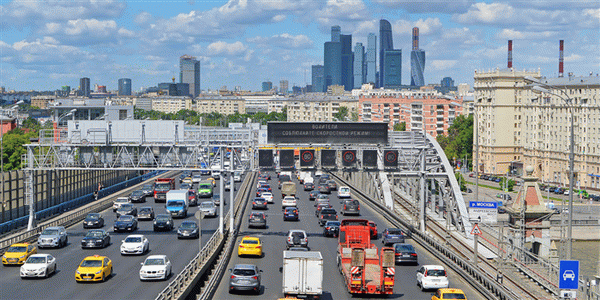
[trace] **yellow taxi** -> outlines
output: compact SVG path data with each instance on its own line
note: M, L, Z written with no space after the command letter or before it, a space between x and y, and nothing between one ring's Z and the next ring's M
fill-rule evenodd
M466 300L468 299L461 289L449 288L441 288L443 289L438 289L431 299L434 300L457 299Z
M112 273L112 261L106 256L95 255L91 256L85 257L78 267L75 273L75 278L77 282L88 281L105 281Z
M188 177L190 176L186 177L182 180L182 184L183 183L193 184L192 177Z
M2 257L2 261L3 265L14 265L18 264L20 265L24 263L30 255L37 253L37 248L33 245L28 244L30 243L17 243L11 245L6 251Z
M213 187L217 186L216 185L216 180L212 177L210 177L206 179L208 181L212 183Z
M247 236L243 237L239 245L238 250L238 256L246 255L261 256L262 256L262 244L259 238L255 237L252 237Z

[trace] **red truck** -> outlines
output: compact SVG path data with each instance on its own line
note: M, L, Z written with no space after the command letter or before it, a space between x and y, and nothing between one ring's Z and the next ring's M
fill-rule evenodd
M155 202L166 202L166 193L170 190L175 188L175 182L174 178L158 178L155 180L154 187L154 198Z
M393 292L395 273L395 256L394 249L390 247L382 247L379 253L377 247L371 241L371 231L368 220L360 219L345 219L341 221L339 232L337 256L338 269L344 278L348 291L352 294L371 294L375 295L392 294Z

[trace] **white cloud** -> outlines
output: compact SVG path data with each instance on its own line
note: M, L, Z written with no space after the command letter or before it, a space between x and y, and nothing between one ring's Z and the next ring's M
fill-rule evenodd
M520 31L512 29L503 29L495 35L499 39L516 39L529 40L542 39L544 40L555 37L559 35L559 33L554 31L532 32Z
M133 31L118 26L116 21L112 20L82 19L70 20L65 23L48 23L38 31L38 34L44 36L50 36L64 43L68 43L80 45L89 45L105 43L116 43L122 39L134 38L135 34Z
M147 12L144 11L135 16L134 21L137 24L141 26L143 26L149 24L152 20L153 18L151 14Z
M238 41L230 44L223 41L218 41L213 43L212 43L207 46L207 56L219 56L226 55L233 56L242 54L248 49L243 43Z
M388 8L392 8L403 9L410 13L443 13L447 14L463 12L470 6L471 0L456 0L450 1L428 0L370 0L373 2L384 6Z
M240 74L247 73L246 67L242 65L235 63L231 60L224 58L223 61L223 66L225 66L226 70L229 74Z
M248 39L248 42L254 43L265 46L274 46L289 49L308 49L313 47L313 41L305 35L296 35L296 36L286 33L275 35L269 37L263 37L259 36L252 38Z
M422 18L415 22L404 20L396 20L392 25L392 31L394 35L403 36L409 35L408 36L412 35L412 31L413 27L419 27L419 35L430 35L438 33L442 30L443 26L438 18L428 18L424 20Z
M13 55L17 63L22 66L25 65L36 66L38 67L42 65L54 65L58 66L68 64L73 64L83 60L95 59L94 55L77 47L72 46L60 45L53 37L46 37L33 41L28 41L24 40L16 42L7 49L8 53L5 52L4 55Z
M431 67L431 69L439 71L446 70L454 67L458 62L457 60L432 60L429 64Z

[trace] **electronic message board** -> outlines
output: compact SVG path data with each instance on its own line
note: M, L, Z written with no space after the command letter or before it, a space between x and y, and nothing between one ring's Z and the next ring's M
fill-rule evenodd
M294 150L280 150L279 153L279 163L281 168L293 168L295 164L294 154Z
M309 167L314 165L315 154L315 150L313 149L301 149L300 152L300 166L303 167Z
M377 163L377 150L363 150L363 165L364 167L375 168L378 166Z
M336 150L321 150L321 166L326 167L335 167L336 165Z
M268 122L267 139L269 143L276 144L280 143L307 144L388 144L388 123L356 122Z
M352 166L356 163L356 150L342 150L342 159L343 165L347 167Z
M273 167L273 151L270 149L266 150L263 149L259 150L259 167L264 167L268 168L269 167Z

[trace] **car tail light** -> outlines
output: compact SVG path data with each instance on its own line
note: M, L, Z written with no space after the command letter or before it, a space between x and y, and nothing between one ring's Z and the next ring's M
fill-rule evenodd
M399 256L401 254L399 253L395 253L396 256Z
M346 210L347 209L345 204L344 206L344 210Z
M427 277L427 270L423 273L423 277Z
M261 249L263 247L259 245L260 246L258 246L255 248Z
M244 246L240 244L239 248L244 248Z
M254 206L256 203L257 202L253 202Z
M357 207L357 210L360 210L360 207Z
M335 215L337 221L338 217L336 214L336 217Z
M326 230L330 230L330 227L326 227Z
M258 276L256 276L251 277L255 280L259 279L256 277Z
M291 242L292 240L292 238L290 237L288 237L288 242Z
M229 278L233 279L237 276L233 275L230 275L232 276Z
M411 253L411 256L415 257L418 255L415 253Z

